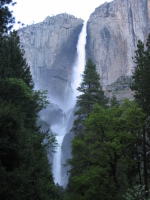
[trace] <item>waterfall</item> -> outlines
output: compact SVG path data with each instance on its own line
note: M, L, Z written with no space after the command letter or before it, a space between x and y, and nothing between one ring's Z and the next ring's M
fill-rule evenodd
M56 139L58 144L55 155L53 161L53 171L54 181L56 185L57 183L62 186L63 184L62 185L61 172L61 166L62 168L61 163L61 147L64 136L65 135L60 135L56 136Z
M79 36L78 42L77 45L77 57L74 64L73 69L73 75L71 87L72 87L72 91L73 91L71 95L70 102L71 100L71 107L74 107L76 102L76 98L79 94L79 91L78 93L77 89L79 86L82 80L82 76L81 76L83 73L86 61L86 55L85 51L86 39L87 34L86 29L87 21L85 21L81 32Z
M73 67L73 75L71 87L72 87L72 93L68 101L64 107L67 107L67 110L74 108L76 101L76 96L78 96L78 93L77 88L80 84L82 80L82 75L84 70L86 59L85 49L86 41L86 26L87 22L84 22L84 24L78 39L77 48L77 57ZM60 186L64 186L63 183L61 170L63 166L62 167L61 160L61 147L63 140L64 137L66 133L67 128L67 124L68 120L65 120L63 119L61 124L55 125L51 127L52 131L55 133L57 133L56 139L57 139L58 146L54 155L53 162L53 175L55 184L57 184L57 182ZM67 113L66 115L69 120L69 117Z

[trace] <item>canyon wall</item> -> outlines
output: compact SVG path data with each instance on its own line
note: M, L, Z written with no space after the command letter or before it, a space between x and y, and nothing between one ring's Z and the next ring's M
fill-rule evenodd
M25 56L30 67L33 79L36 87L41 89L48 90L50 96L56 100L65 101L71 91L71 84L73 64L76 56L76 47L78 39L79 34L83 25L83 20L75 18L74 16L66 14L61 14L51 17L47 17L43 22L26 27L18 30L18 34L20 38L21 45L22 45L25 51Z
M101 78L101 83L108 96L111 96L114 90L119 87L113 87L114 83L116 82L120 84L120 80L124 80L124 77L130 77L134 68L134 63L132 58L136 49L138 40L146 41L147 36L150 31L150 0L115 0L109 3L106 3L100 6L91 14L87 24L87 40L86 49L87 59L90 58L94 61ZM52 99L54 97L56 103L56 99L61 101L61 103L66 102L71 91L71 85L73 64L76 57L76 47L79 34L83 25L83 20L75 18L74 16L66 14L61 14L51 17L47 17L43 22L26 27L19 30L18 33L21 43L25 51L25 56L30 67L34 82L38 88L47 89ZM121 90L126 90L123 97L119 92L118 96L120 98L124 98L124 96L131 98L129 94L130 94L129 88L126 83L121 82L122 85L126 84L126 87L122 87Z
M87 53L87 57L91 57L96 65L98 73L99 73L101 78L101 82L103 86L107 86L117 81L120 77L124 76L130 77L134 68L134 64L132 58L136 49L138 40L146 41L147 36L150 31L150 0L116 0L102 5L95 9L95 10L91 15L88 21L87 30L87 44L86 49Z
M106 3L100 6L91 14L87 24L87 40L86 49L87 59L90 58L94 61L101 78L101 83L108 96L115 88L109 86L116 82L119 83L118 79L124 80L125 79L120 77L130 77L134 68L134 63L132 58L136 49L138 40L146 41L147 36L150 31L150 0L115 0L109 3ZM38 88L47 89L49 92L50 96L63 102L65 102L71 91L71 84L73 64L76 56L76 46L79 34L83 25L83 20L75 18L74 16L66 14L61 14L51 17L47 17L43 22L20 29L18 32L19 37L25 51L25 56L30 67L34 82ZM130 92L126 86L127 89L126 94Z

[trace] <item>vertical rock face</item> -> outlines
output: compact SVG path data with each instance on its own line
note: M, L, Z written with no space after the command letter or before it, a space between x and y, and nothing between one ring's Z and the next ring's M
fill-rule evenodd
M72 74L72 69L74 61L76 54L76 46L79 34L83 25L83 20L75 18L74 16L66 14L61 14L51 17L47 17L43 22L23 28L18 31L18 36L19 34L21 44L25 51L25 56L30 67L33 79L37 86L42 89L47 89L49 92L51 97L54 97L54 99L61 99L61 101L65 101L65 100L69 94L70 90Z
M134 68L134 64L132 58L136 49L138 39L145 41L150 30L150 0L115 0L109 3L106 3L95 9L95 11L90 17L87 28L87 44L86 48L87 52L87 58L89 57L93 59L97 67L97 71L100 73L102 85L105 86L109 85L115 82L119 77L124 76L130 76Z

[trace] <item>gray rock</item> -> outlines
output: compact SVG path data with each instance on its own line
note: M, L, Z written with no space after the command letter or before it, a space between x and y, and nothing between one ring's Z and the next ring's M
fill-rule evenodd
M145 42L150 28L150 0L115 0L109 3L106 3L95 9L95 12L91 14L87 27L87 46L86 44L87 58L92 58L97 67L97 70L100 75L102 85L105 86L109 85L117 81L119 77L124 76L131 76L132 72L134 69L134 64L132 58L134 55L137 45L139 39Z
M20 38L21 45L22 45L25 51L25 57L30 67L34 82L36 83L36 88L41 89L47 89L51 97L62 101L66 100L71 90L71 86L72 70L73 64L76 57L76 47L78 39L79 34L83 25L83 20L75 18L74 16L66 14L61 14L51 17L47 17L43 22L26 27L18 30L18 34Z
M133 80L132 79L132 78L125 76L121 76L118 80L110 85L104 87L105 94L108 98L112 98L114 95L121 104L125 98L127 98L131 100L133 100L133 93L130 88L130 84L131 85Z

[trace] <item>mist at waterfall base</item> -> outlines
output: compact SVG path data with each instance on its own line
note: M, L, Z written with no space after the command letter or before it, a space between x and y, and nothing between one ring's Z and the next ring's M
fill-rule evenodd
M63 140L65 135L69 131L68 128L68 123L70 123L70 117L72 113L70 112L73 112L76 101L76 97L78 94L76 88L80 85L81 81L81 78L84 70L85 62L85 54L86 34L86 21L83 26L82 30L79 36L77 46L77 57L73 67L73 74L71 88L72 86L72 93L69 98L67 102L64 105L66 112L64 112L64 116L61 123L57 123L52 126L51 125L51 130L55 133L57 134L56 137L58 145L55 153L53 159L53 166L52 170L55 184L57 184L57 183L61 186L65 187L67 183L67 176L62 174L62 168L65 166L62 166L62 158L61 160L62 153L61 149ZM64 160L63 163L65 162Z

